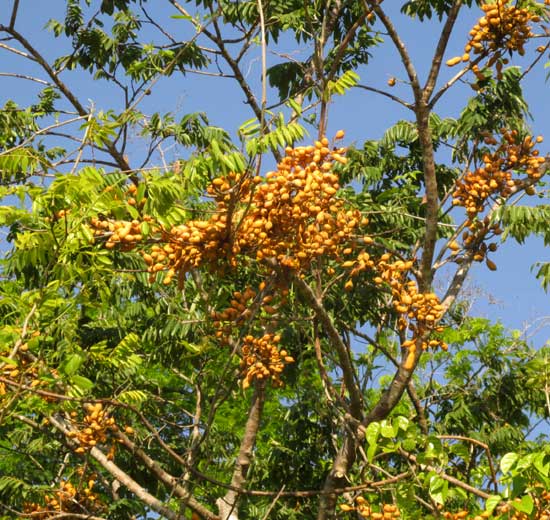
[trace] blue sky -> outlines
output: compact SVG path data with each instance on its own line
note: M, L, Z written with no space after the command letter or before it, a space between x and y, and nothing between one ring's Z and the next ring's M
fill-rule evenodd
M531 272L533 262L550 260L548 250L539 239L530 239L520 248L512 240L505 243L492 257L498 266L497 272L491 272L483 265L474 266L469 282L474 313L502 322L509 328L523 329L527 324L537 322L539 329L533 338L537 346L547 341L550 326L543 319L550 314L549 298ZM212 122L233 132L246 120L253 116L234 80L190 75L162 79L140 106L144 112L168 112L176 110L180 114L205 110ZM411 118L411 114L387 99L361 90L356 90L342 98L336 98L331 108L329 136L340 128L346 130L346 144L379 138L387 127L401 118ZM60 0L41 2L34 0L21 0L17 27L48 57L59 56L65 49L42 29L50 17L62 18L65 2ZM398 11L403 2L389 1L383 5L394 17L402 38L409 49L420 74L423 78L430 64L439 24L421 24L402 17ZM535 135L541 134L547 137L540 150L544 155L550 145L550 96L543 59L527 79L525 93L535 119L531 123ZM361 82L384 89L389 77L405 78L405 74L392 45L385 44L375 51L370 67L360 71ZM67 73L62 77L87 106L92 100L97 109L121 108L113 94L113 90L107 82L92 82L87 74ZM0 104L12 98L24 106L38 86L29 82L1 77ZM436 111L442 116L457 117L471 91L468 86L458 85L442 98ZM459 19L446 58L461 54L469 31L478 14L466 10ZM170 20L168 2L148 2L151 14L162 14L166 20L165 27L185 38L191 35L184 20ZM0 49L0 72L34 73L36 69L27 62ZM253 50L245 62L247 77L260 97L260 49ZM282 41L279 50L301 56L308 52L294 43ZM143 153L143 145L136 139L128 153L131 163L138 164L133 159ZM392 92L410 99L407 86L399 82ZM445 67L440 78L446 82L456 71ZM275 54L268 54L268 66L280 60ZM270 92L272 102L275 93Z

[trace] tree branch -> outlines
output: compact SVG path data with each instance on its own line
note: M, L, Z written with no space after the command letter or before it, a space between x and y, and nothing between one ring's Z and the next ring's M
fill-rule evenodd
M442 60L450 37L462 4L462 0L456 0L449 13L438 42L432 62L426 83L423 89L423 93L425 101L429 99L435 87L441 66Z
M380 89L366 85L358 84L354 88L360 88L372 92L379 94L388 98L411 110L414 110L414 105L390 93Z
M230 485L234 488L241 488L246 481L247 472L252 460L252 455L260 425L263 408L265 400L265 382L257 382L255 387L248 416L235 465ZM218 498L217 503L221 520L238 520L238 507L239 493L233 489L229 489L223 498Z
M76 110L81 117L88 117L88 112L72 92L61 80L56 72L52 68L42 55L36 50L26 38L13 28L0 24L0 31L4 31L11 35L27 50L32 57L43 69L66 98ZM131 169L129 164L122 153L120 153L111 141L106 141L105 145L111 155L121 170L126 171Z
M179 484L179 479L170 474L163 469L158 462L149 457L145 451L140 448L122 432L117 432L116 436L127 449L141 460L145 467L149 469L155 476L159 480L167 486L178 498L182 499L184 504L207 520L219 520L219 517L207 509L194 498L188 490Z
M435 472L443 479L456 486L483 499L488 499L491 495L481 490L461 481L453 476L448 475L440 469L430 465L418 463L418 460L416 456L400 448L399 447L398 453L410 461L418 465L423 470Z
M437 238L439 206L438 191L438 185L436 175L436 169L431 129L429 125L429 118L430 112L423 99L417 101L415 108L417 123L418 134L421 147L425 189L426 209L425 220L425 231L423 249L420 264L421 279L419 281L419 290L422 292L428 292L431 287L433 276L433 261L436 242Z
M386 29L400 56L402 62L407 73L414 95L416 101L420 100L422 96L422 91L414 65L406 47L400 37L395 27L391 21L380 6L382 0L363 0L368 10L369 6L379 18Z
M52 84L44 80L28 75L16 73L0 72L0 77L11 77L19 79L23 79L35 82L44 85L48 86L52 86Z
M11 14L9 27L13 29L16 21L18 10L19 4L19 0L14 0L13 8Z
M355 377L355 372L349 352L334 324L321 303L315 295L312 289L304 280L297 276L293 276L293 281L306 302L315 313L317 318L324 329L328 337L338 356L340 368L342 369L344 382L349 393L351 402L350 406L350 410L354 418L359 420L363 415L363 397L357 384Z
M90 455L106 470L131 492L154 511L164 516L169 520L179 520L180 515L165 506L162 502L152 495L134 480L126 473L119 468L114 462L110 461L104 453L96 447L92 447L89 451ZM62 421L50 416L48 421L67 438L70 431Z

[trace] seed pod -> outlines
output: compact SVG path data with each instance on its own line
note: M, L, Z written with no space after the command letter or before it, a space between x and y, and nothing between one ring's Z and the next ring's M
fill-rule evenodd
M488 258L486 260L486 264L488 268L492 271L496 271L497 269L497 267L495 263Z
M447 66L451 67L456 65L462 61L462 57L461 56L457 56L448 60L446 63Z

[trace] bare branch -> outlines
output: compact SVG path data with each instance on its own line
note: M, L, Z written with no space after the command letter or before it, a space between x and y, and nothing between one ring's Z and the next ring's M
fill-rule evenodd
M442 60L450 37L462 4L462 0L456 0L449 12L448 16L439 39L432 62L432 65L425 85L423 91L424 99L428 101L435 87L441 66Z
M386 91L373 87L367 85L357 84L355 87L379 94L389 98L393 101L398 103L406 108L412 110L414 109L414 105Z
M36 61L32 56L28 54L13 47L7 45L1 42L0 43L0 48L2 48L32 61ZM3 26L0 26L1 31Z
M117 437L121 442L131 453L139 458L145 466L179 498L191 509L199 514L207 520L219 520L219 517L207 509L194 498L187 489L180 485L180 480L170 474L161 467L159 463L151 458L144 450L139 447L122 432L117 432Z
M9 155L15 151L26 146L32 142L37 136L42 134L46 134L52 130L58 128L62 127L87 118L88 117L87 113L82 116L72 118L67 120L61 121L35 131L33 135L18 145L0 152L0 156Z
M48 86L53 86L53 84L39 78L38 78L28 75L16 73L0 72L0 77L10 77L27 80L39 83L40 84Z
M258 382L255 387L249 412L234 469L231 481L231 488L241 488L246 481L247 472L252 460L252 455L260 425L261 418L265 399L265 382ZM234 489L230 489L223 498L218 498L217 503L221 520L238 520L237 508L239 495Z
M14 28L16 20L18 11L19 4L19 0L14 0L13 8L12 11L10 19L10 25L9 23L10 28Z
M422 97L422 91L414 65L406 47L400 37L394 25L380 6L381 2L380 0L363 0L366 9L370 11L372 9L384 25L390 37L400 56L402 62L409 78L416 102L418 102Z
M315 313L320 323L323 327L330 341L338 356L340 368L342 369L344 382L349 393L351 402L350 409L351 413L356 419L360 419L363 415L363 397L360 391L355 378L355 370L353 366L350 354L339 333L336 329L330 317L327 313L322 304L317 298L311 287L302 279L295 275L292 280L305 300Z

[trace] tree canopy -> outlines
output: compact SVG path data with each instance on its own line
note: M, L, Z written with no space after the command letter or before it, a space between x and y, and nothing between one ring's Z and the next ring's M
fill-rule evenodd
M550 519L550 347L532 344L503 324L473 315L465 283L473 264L484 264L488 279L497 267L494 254L504 239L515 240L518 252L530 234L550 241L545 177L549 166L544 140L529 127L537 107L529 107L522 90L549 61L550 1L412 0L398 3L380 0L182 0L64 0L62 13L36 34L22 14L31 2L13 0L0 16L0 50L9 68L0 74L8 89L0 114L0 223L3 231L0 288L0 518L225 520L262 519ZM238 88L240 124L221 127L219 114L173 106L169 113L146 108L166 105L165 84L189 84L200 77L216 84L220 112L229 106L223 89ZM353 95L373 104L380 99L398 105L404 115L374 139L369 132L351 144L344 129L334 129L340 100ZM410 26L436 37L429 55L414 57L401 35ZM391 51L398 59L383 88L370 75L372 60ZM466 93L462 105L441 108L456 89ZM539 263L537 275L546 287L550 281L550 264ZM460 41L464 50L456 57L451 41Z

